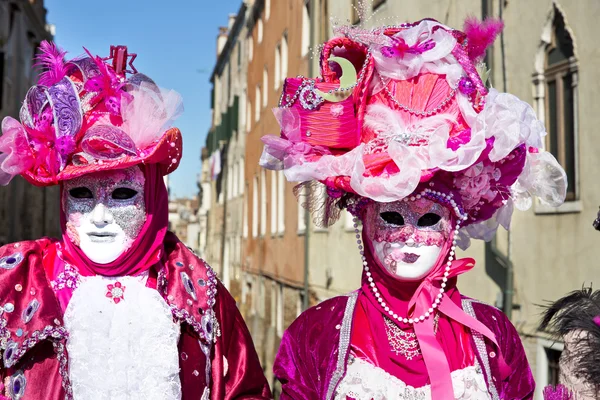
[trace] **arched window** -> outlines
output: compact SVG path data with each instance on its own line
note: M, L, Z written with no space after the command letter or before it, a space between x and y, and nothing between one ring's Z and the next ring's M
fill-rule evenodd
M257 23L257 40L259 44L262 43L263 37L263 24L262 19L259 19Z
M265 170L261 168L260 183L260 203L261 207L260 208L260 235L263 236L266 234L266 230L267 220L266 216L267 208L267 200L266 181L266 177Z
M270 174L271 175L270 182L270 190L271 194L270 205L269 210L270 208L270 231L271 235L275 235L277 228L277 213L278 209L277 204L277 171L272 170Z
M252 217L252 236L257 238L258 234L259 211L258 202L258 191L259 189L258 178L259 177L255 176L253 182L253 193L252 200L253 198L252 206L253 210Z
M543 36L542 43L536 62L537 72L534 76L538 114L545 123L548 134L546 138L546 149L552 153L566 171L568 183L567 201L578 200L577 152L577 115L578 81L578 65L574 49L574 40L566 25L564 16L559 8L554 5L549 21Z
M262 101L261 96L261 90L260 85L256 85L255 100L255 120L256 122L260 120L261 104Z
M281 171L277 171L277 193L278 191L277 200L277 227L277 231L279 234L283 234L285 229L285 177L283 171L279 170Z
M265 20L268 20L270 16L271 6L271 1L269 0L265 0Z
M281 81L284 82L287 77L288 71L288 45L287 34L284 34L282 39L281 48Z
M268 80L268 71L266 65L263 71L263 83L262 87L263 87L262 99L262 103L263 107L266 107L268 103L268 93L269 89Z
M282 79L281 74L281 46L277 45L275 49L275 53L274 74L274 88L276 91L279 87Z
M253 38L251 34L247 39L248 41L248 57L249 61L252 61L253 57Z
M301 48L301 56L305 56L308 54L310 46L310 25L309 4L307 3L303 5L302 16L302 25Z

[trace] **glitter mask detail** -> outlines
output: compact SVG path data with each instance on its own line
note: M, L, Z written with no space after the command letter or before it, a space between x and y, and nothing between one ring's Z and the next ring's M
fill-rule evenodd
M63 209L67 217L67 232L69 237L74 244L78 245L87 257L94 262L101 264L106 264L114 261L129 248L140 232L146 220L146 213L144 199L144 188L145 178L139 167L135 166L124 170L105 172L87 175L65 182L63 193ZM131 189L138 193L129 198L112 198L116 189ZM87 188L91 193L93 198L76 198L69 192L77 188Z
M400 201L389 203L382 203L372 202L367 206L365 222L367 238L372 244L375 258L388 272L397 277L406 280L418 280L424 278L434 266L444 244L451 237L452 223L449 209L440 204L424 198L420 198L413 201Z

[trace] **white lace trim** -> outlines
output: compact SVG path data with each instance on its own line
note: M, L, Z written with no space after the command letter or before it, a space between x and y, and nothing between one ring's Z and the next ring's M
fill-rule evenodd
M335 400L345 400L349 398L357 400L395 400L399 399L414 400L431 400L431 390L430 385L417 388L407 385L402 381L386 372L382 369L358 358L354 358L349 362L346 374L339 386L336 393ZM476 365L451 372L454 391L454 400L490 400L484 376Z
M180 327L173 320L169 307L157 291L145 286L146 277L130 277L110 278L97 276L93 277L82 277L79 287L75 290L65 313L65 326L69 333L67 347L69 358L69 373L75 400L104 400L181 399L181 385L179 377L179 357L178 346ZM122 300L117 303L107 295L109 283L114 285L117 280L124 288Z

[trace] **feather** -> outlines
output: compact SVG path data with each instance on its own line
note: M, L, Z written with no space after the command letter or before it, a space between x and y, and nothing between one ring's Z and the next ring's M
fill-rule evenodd
M504 26L504 22L502 20L491 18L486 18L483 22L474 17L469 17L465 20L464 27L464 32L468 41L468 55L471 60L479 60L484 56L487 48L492 45L498 35L502 30Z
M564 385L557 385L556 387L550 386L545 387L543 392L544 400L574 400L573 395Z
M596 317L600 315L600 290L594 292L590 286L573 292L551 304L546 308L540 325L540 329L549 331L559 337L564 337L569 334L575 333L577 335L570 335L575 341L571 351L564 354L569 360L574 367L573 371L576 377L582 378L588 383L596 388L600 387L600 327L596 322Z
M39 46L40 52L36 57L36 63L33 65L42 67L44 71L41 74L39 80L39 84L48 87L57 83L67 75L67 69L64 58L67 52L60 49L53 43L43 40Z

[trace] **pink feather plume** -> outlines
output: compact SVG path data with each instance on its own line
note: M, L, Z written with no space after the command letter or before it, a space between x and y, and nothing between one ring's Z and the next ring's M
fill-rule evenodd
M41 74L39 80L39 84L49 87L57 83L67 75L67 69L64 58L67 52L60 49L53 43L43 40L40 45L40 52L36 57L36 61L35 66L41 66L44 70Z
M474 17L469 17L465 20L464 27L464 33L466 34L468 42L468 54L470 59L477 60L484 56L487 48L493 43L504 27L504 22L501 20L493 18L486 18L483 22Z

